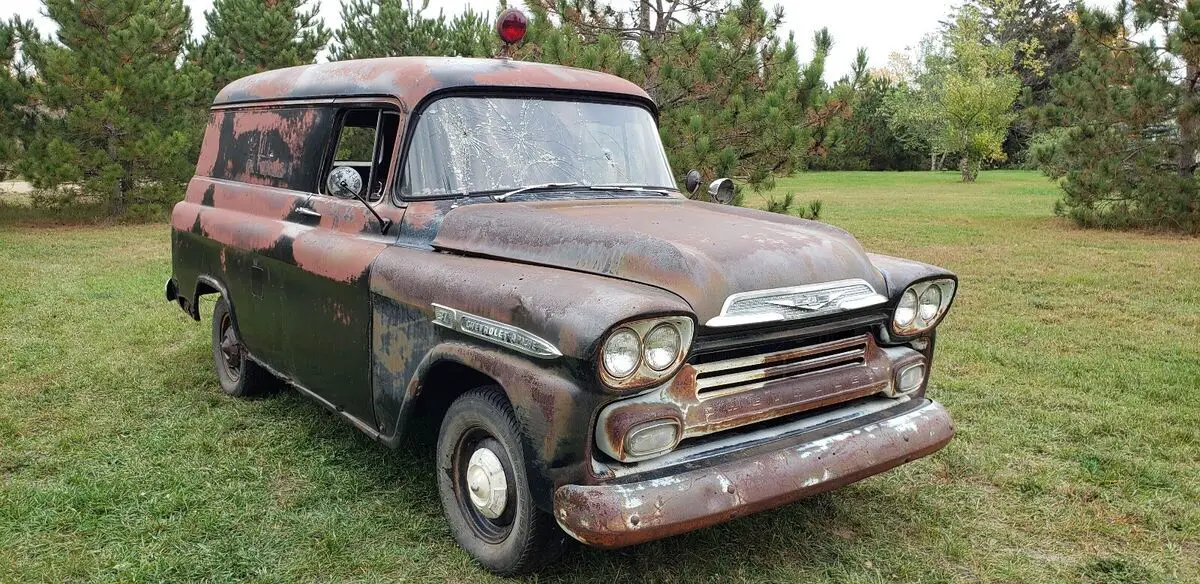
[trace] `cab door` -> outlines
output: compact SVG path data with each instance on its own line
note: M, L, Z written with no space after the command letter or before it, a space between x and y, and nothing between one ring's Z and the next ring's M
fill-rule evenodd
M372 317L368 273L373 259L396 239L403 210L392 203L389 179L393 170L401 117L398 109L386 105L340 107L335 138L327 152L317 192L309 196L303 215L295 215L292 261L284 282L283 340L291 362L290 372L294 382L369 428L376 427L371 392L371 329ZM356 199L331 196L325 182L331 169L341 166L353 167L362 176L363 197L371 207ZM376 213L391 225L386 233Z

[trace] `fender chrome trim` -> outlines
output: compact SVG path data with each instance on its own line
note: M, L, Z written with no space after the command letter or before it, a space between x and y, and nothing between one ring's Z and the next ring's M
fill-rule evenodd
M552 359L563 356L561 351L551 343L523 329L439 304L433 303L434 314L433 323L437 325L469 335L540 359Z

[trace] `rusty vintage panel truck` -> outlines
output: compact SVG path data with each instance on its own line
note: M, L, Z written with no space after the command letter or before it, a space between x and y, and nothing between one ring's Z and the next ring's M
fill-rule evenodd
M198 321L200 296L219 295L212 317L213 356L221 388L234 397L260 393L280 378L387 446L423 434L436 439L437 485L453 537L483 566L502 575L530 571L555 558L569 536L591 546L618 547L687 532L844 485L934 452L950 441L954 431L945 409L925 396L937 326L951 305L958 279L931 265L866 252L849 233L822 223L690 199L680 192L659 140L655 105L641 87L598 72L500 59L387 58L319 64L252 75L228 85L214 101L194 179L172 215L173 272L165 295ZM732 185L723 179L711 191L722 200Z

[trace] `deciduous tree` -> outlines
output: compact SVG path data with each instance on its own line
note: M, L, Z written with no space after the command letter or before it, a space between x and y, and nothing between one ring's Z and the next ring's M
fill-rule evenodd
M883 105L891 133L908 148L924 148L929 157L929 167L932 172L938 170L949 146L944 139L947 128L947 122L942 105L942 94L949 71L949 55L941 39L928 34L921 42L914 54L902 53L893 53L890 60L890 72L898 81L897 86L885 96Z
M1024 96L1016 101L1014 108L1017 112L1048 103L1051 91L1051 79L1074 68L1078 61L1078 50L1074 45L1075 27L1071 20L1073 4L1056 0L969 0L964 4L977 10L983 26L982 40L985 44L1011 47L1013 54L1013 69L1020 78ZM1019 116L1009 132L1004 147L1007 156L1023 158L1033 130L1030 120ZM945 24L951 30L956 24L951 21Z
M1013 105L1020 91L1020 79L1012 72L1013 44L984 43L985 28L977 10L968 5L958 11L954 27L946 30L941 51L927 51L923 74L910 80L913 85L897 93L891 104L895 126L928 140L937 151L957 154L963 182L973 182L984 162L1005 160L1006 156L1002 148L1006 135L1015 118Z

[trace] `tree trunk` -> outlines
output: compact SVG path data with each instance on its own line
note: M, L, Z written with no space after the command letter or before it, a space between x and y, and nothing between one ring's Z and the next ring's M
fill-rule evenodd
M112 215L120 215L124 213L125 209L125 203L124 199L125 189L125 177L123 176L115 181L112 187L112 198L109 202L110 211ZM103 127L106 135L106 155L109 162L117 162L117 131L115 125L111 122L105 122Z
M1189 61L1186 65L1186 75L1181 102L1177 109L1177 118L1180 135L1180 148L1178 162L1178 172L1181 178L1189 179L1194 176L1196 165L1197 142L1198 136L1196 115L1192 112L1195 108L1197 78L1200 73L1200 67Z
M930 155L931 159L931 164L930 168L931 172L937 171L937 153L932 151Z
M651 30L650 25L650 13L651 11L650 0L639 0L639 4L638 11L640 34L644 35Z
M960 161L960 166L962 182L967 183L974 182L975 178L976 178L971 166L970 161L968 156L964 155Z

